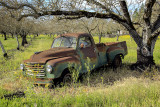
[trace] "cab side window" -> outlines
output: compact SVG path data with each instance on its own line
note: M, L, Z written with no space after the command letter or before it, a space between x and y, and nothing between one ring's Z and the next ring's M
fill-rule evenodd
M85 49L85 47L90 47L92 44L91 39L88 37L81 37L79 40L79 45L80 47L83 43Z

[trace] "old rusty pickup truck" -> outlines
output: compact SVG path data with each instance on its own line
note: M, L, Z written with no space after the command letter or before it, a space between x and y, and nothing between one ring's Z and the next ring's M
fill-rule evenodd
M90 34L84 33L69 33L67 34L63 34L58 37L54 40L52 44L51 49L34 53L34 55L32 55L30 59L23 61L23 64L20 65L24 75L28 77L33 76L35 76L36 79L35 84L53 84L54 80L58 79L62 79L63 82L67 81L65 80L71 77L70 75L69 66L79 71L79 75L89 72L88 71L86 64L87 62L88 66L93 66L89 69L92 70L107 64L109 64L116 68L120 66L122 62L121 58L124 58L128 51L127 50L126 42L121 42L101 43L95 44L93 38ZM89 59L90 61L87 60Z

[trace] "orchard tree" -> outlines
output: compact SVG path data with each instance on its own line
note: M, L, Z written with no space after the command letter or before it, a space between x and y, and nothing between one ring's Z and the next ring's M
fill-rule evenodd
M85 17L87 18L91 18L93 17L103 19L111 19L125 27L126 29L132 37L137 45L137 63L146 64L144 65L154 64L153 56L153 52L156 41L158 36L160 32L159 30L160 24L160 14L156 14L157 16L158 17L154 18L153 17L152 11L155 4L158 4L158 1L154 0L132 0L133 2L134 3L130 3L125 0L48 0L38 0L28 1L28 0L21 2L17 0L17 3L12 2L12 3L2 0L1 2L0 0L0 5L5 7L8 9L13 9L17 12L20 8L21 9L25 11L16 19L19 20L19 21L26 17L30 16L36 18L48 15L53 16L58 16L62 18L69 19L77 19ZM143 4L144 4L143 15L142 19L142 23L136 22L133 21L131 17L132 12L131 11L136 9L131 9L132 7L136 8L141 7L139 6ZM143 28L143 35L137 32L135 25L141 25ZM129 5L132 4L131 6ZM156 20L151 20L154 19Z
M93 34L92 33L98 26L98 25L97 21L93 18L88 19L84 18L81 18L83 19L79 20L81 27L86 31L84 32L88 32L89 34Z
M9 31L12 31L12 27L11 20L9 19L11 19L8 14L8 12L6 12L6 9L2 8L0 10L0 33L3 34L4 38L4 40L7 40L7 33L9 33Z
M21 36L22 40L22 46L25 46L23 45L28 44L27 38L26 40L28 34L31 33L33 28L34 22L30 20L23 20L21 24L20 23L21 27L20 25L19 35Z

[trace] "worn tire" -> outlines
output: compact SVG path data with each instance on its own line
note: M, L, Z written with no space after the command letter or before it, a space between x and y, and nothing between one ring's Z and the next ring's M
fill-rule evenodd
M67 86L71 86L72 82L72 77L70 73L68 73L64 75L63 80L63 84Z
M120 56L121 55L117 55L117 57L116 55L112 63L113 70L114 69L118 68L122 66L122 60Z

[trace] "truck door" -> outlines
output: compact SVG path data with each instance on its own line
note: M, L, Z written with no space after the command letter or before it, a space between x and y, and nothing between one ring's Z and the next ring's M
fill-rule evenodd
M79 49L78 47L79 51L79 54L81 58L82 65L82 69L85 70L82 72L87 72L88 69L90 69L90 70L95 68L96 67L98 63L96 50L91 38L88 36L84 36L79 38L79 43L78 41Z

